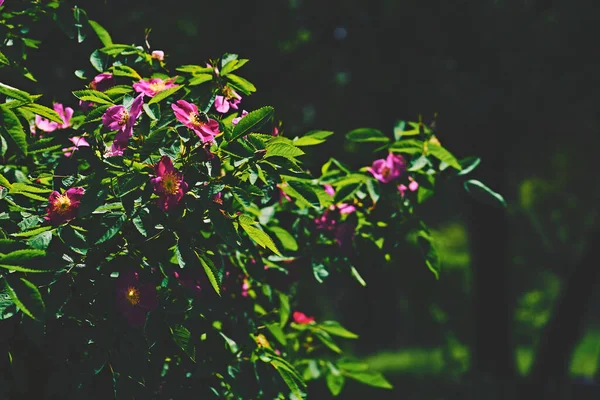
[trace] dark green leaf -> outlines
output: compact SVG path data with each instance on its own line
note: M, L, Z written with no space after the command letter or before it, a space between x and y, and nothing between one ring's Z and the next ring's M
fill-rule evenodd
M64 122L60 116L52 109L35 103L32 103L18 107L21 109L24 109L28 111L41 116L50 120L61 124Z
M95 244L99 244L103 243L112 238L119 232L122 226L127 219L127 215L123 214L115 221L114 221L105 232L95 243Z
M191 86L199 85L208 81L212 80L213 76L212 74L206 73L202 73L200 74L196 74L191 77L189 82L188 85Z
M360 372L352 372L344 371L344 375L367 385L387 389L393 389L393 387L380 373L372 371Z
M269 230L274 233L281 243L284 248L291 251L295 251L298 250L298 245L295 239L289 232L284 229L280 227L275 226L273 227L269 227Z
M26 156L28 149L27 141L27 137L25 132L18 118L13 111L9 109L4 105L0 105L0 125L3 129L17 146L20 151Z
M191 333L187 328L182 325L176 325L171 328L172 337L174 341L188 356L193 362L196 362L196 350L195 346L191 343Z
M90 62L94 68L95 69L99 72L104 72L108 63L108 56L104 54L102 54L99 50L95 50L90 56Z
M24 91L10 86L0 82L0 92L8 97L18 100L24 103L29 103L34 101L30 94Z
M399 153L412 154L419 154L423 153L424 149L424 142L416 139L408 139L406 140L401 140L396 142L392 144L389 150L393 152Z
M326 376L326 380L327 386L333 396L338 396L343 388L345 381L344 376L339 372L336 374L330 371Z
M274 111L273 107L267 106L253 111L248 114L243 118L239 122L234 128L232 138L228 141L233 141L251 132L256 130L263 124L267 121L272 118Z
M456 158L447 150L441 146L432 143L428 143L427 146L428 152L432 155L437 158L441 161L458 170L461 170L461 166L458 162Z
M256 87L250 82L243 78L233 74L229 74L225 77L229 80L230 85L237 89L244 94L248 95L256 91Z
M30 317L37 320L43 320L45 317L45 305L40 292L36 286L25 278L16 278L8 280L8 277L5 281L7 290L13 301L21 311Z
M349 331L342 326L336 321L325 321L318 324L318 327L332 335L338 336L351 339L355 339L359 336L354 333Z
M221 279L215 265L210 258L203 254L199 254L198 252L194 251L204 269L205 272L212 286L216 293L220 296L221 294Z
M468 180L464 182L464 186L467 192L475 198L483 203L504 208L507 206L506 202L502 195L492 190L480 181L474 180Z
M95 90L88 89L86 90L81 90L72 92L74 96L81 100L85 101L89 101L101 104L105 104L112 105L114 104L110 97L103 93Z
M238 217L238 221L243 230L247 233L249 237L262 247L264 248L268 248L276 254L281 255L275 244L268 234L255 226L257 223L249 217L243 214Z
M350 131L345 135L346 139L355 142L372 142L387 143L390 139L381 132L380 130L368 128L361 128Z
M480 158L476 157L468 157L466 158L459 161L459 162L462 168L457 174L458 176L462 176L466 175L474 170L480 164L481 160Z

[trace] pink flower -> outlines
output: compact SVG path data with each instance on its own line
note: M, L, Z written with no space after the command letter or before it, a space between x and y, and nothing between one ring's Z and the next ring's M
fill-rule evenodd
M294 322L298 324L305 325L312 324L316 321L314 317L309 317L303 313L298 311L297 311L292 314L292 315Z
M397 187L402 197L404 197L408 189L410 192L414 192L418 190L419 186L418 182L416 182L412 177L408 177L410 182L408 186L401 184Z
M173 83L176 78L172 78L165 81L159 78L155 78L148 80L141 80L138 82L133 84L133 88L138 92L150 97L153 97L157 94L167 89L179 86Z
M250 283L248 278L246 277L244 277L242 284L241 292L241 296L244 297L248 297L248 293L250 288Z
M340 213L343 214L351 214L355 212L356 211L356 207L353 205L344 203L340 203L337 207Z
M84 193L84 189L80 187L75 188L70 188L62 194L56 191L52 192L49 197L49 204L47 208L47 214L44 218L52 224L55 225L59 225L68 221L76 217L78 208L82 197Z
M0 5L1 7L4 2L4 0L0 0Z
M109 73L101 73L95 77L89 85L91 89L103 92L111 87L115 86L116 82L113 75ZM80 108L85 112L91 107L95 104L92 102L79 100L79 104Z
M236 110L238 109L238 105L241 101L242 97L233 89L226 86L223 90L223 95L219 95L215 97L214 105L216 110L221 113L226 113L232 108Z
M116 105L108 108L102 117L102 121L104 126L112 130L118 130L118 131L114 138L113 144L111 148L110 155L122 155L128 144L129 139L133 133L133 127L142 110L144 93L142 93L134 99L129 110L127 110L123 105Z
M74 111L72 108L68 107L65 108L62 104L58 103L54 103L53 108L55 112L59 115L63 122L60 124L56 122L49 120L38 115L35 116L35 125L41 130L45 132L52 132L57 129L65 129L71 126L70 122Z
M233 125L237 125L241 119L247 115L248 115L248 112L245 110L243 110L240 116L235 118L233 118L232 123Z
M158 163L154 166L155 172L155 178L150 180L154 187L154 193L159 194L158 205L162 210L167 211L177 206L183 198L188 188L188 184L183 179L183 174L174 167L171 160L168 156L163 156Z
M330 231L335 229L337 223L336 218L336 207L332 205L319 217L314 220L317 230L325 230Z
M96 75L92 81L89 85L92 89L102 92L114 86L115 86L116 82L113 75L109 73L102 73L97 75Z
M81 147L90 147L89 143L88 143L84 137L76 137L78 136L70 138L69 139L74 145L74 146L62 149L63 152L66 157L71 157L72 153L79 149Z
M160 50L154 50L153 52L152 50L151 56L153 59L157 59L159 61L164 61L164 52Z
M326 184L324 186L325 191L328 195L333 196L335 195L335 190L332 185Z
M215 120L210 118L204 113L199 113L197 106L184 100L178 100L177 102L172 104L171 106L178 121L179 121L188 128L192 129L203 142L208 142L213 140L213 137L219 133L219 123Z
M121 314L126 317L131 327L141 326L145 323L147 313L159 306L156 289L156 287L150 283L142 284L139 280L139 274L132 270L120 272L116 284L116 305Z
M372 173L375 178L383 183L387 183L400 177L406 171L406 162L401 155L396 155L390 152L386 159L379 159L374 161L371 167L367 170Z

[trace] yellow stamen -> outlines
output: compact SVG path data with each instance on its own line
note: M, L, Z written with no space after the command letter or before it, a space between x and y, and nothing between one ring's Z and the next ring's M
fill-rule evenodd
M68 196L65 194L59 196L54 200L53 204L55 211L59 214L63 214L69 211L69 210L71 206L71 201Z
M164 192L171 195L176 194L179 190L180 186L180 182L178 176L173 172L167 172L164 176L163 174L161 181Z
M140 294L138 289L134 287L129 287L127 290L127 300L133 305L137 305L140 301Z
M164 81L160 81L158 82L154 82L149 84L150 89L155 92L157 92L157 93L165 90L165 86L166 86Z

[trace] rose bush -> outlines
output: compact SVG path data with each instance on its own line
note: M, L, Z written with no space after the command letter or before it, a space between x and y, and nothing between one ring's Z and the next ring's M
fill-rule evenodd
M320 282L336 274L350 274L359 286L366 284L353 260L365 243L394 262L390 249L407 238L423 251L423 261L437 277L440 263L426 226L417 214L419 205L433 195L440 180L453 181L474 169L480 160L472 158L459 161L440 144L433 129L422 122L400 122L391 137L378 130L363 128L346 133L346 140L375 153L372 165L355 171L333 158L324 164L316 177L302 168L301 156L326 140L341 140L328 131L313 131L296 138L286 137L270 106L244 111L244 99L257 89L238 72L249 61L231 53L199 65L185 65L169 69L164 51L116 43L98 23L90 20L90 26L105 45L90 56L95 71L87 80L87 87L74 91L72 104L54 103L0 82L0 304L0 349L10 372L2 376L0 393L13 399L41 392L49 398L289 398L299 399L307 394L306 380L324 379L333 396L340 393L347 378L383 388L391 387L384 377L345 355L339 342L358 337L335 321L324 321L298 310L295 296L299 281L313 279ZM501 197L476 180L464 182L468 191L502 201Z

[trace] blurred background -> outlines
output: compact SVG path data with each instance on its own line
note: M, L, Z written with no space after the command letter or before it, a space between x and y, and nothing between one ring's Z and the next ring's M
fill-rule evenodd
M78 5L110 32L115 43L143 43L145 28L151 28L150 47L166 51L168 65L201 64L228 51L251 59L241 74L257 85L258 92L241 104L248 110L267 104L274 105L287 137L316 129L334 130L337 134L308 161L309 167L333 155L354 166L369 165L373 156L355 148L343 153L343 134L357 127L374 127L390 134L397 120L436 119L439 141L459 157L478 155L483 161L474 176L505 196L509 208L502 210L475 203L451 185L419 211L433 228L444 267L437 282L422 262L408 253L404 263L392 266L365 259L357 266L369 284L363 289L351 281L329 281L301 295L303 309L320 318L336 318L362 337L346 349L386 375L396 388L389 392L348 382L341 399L482 399L600 398L598 360L600 353L600 294L597 287L599 265L593 251L600 246L598 203L598 151L600 143L600 59L596 42L600 32L600 7L595 0L447 0L211 1L107 0L68 2L61 9ZM90 31L88 47L66 42L58 24L48 23L37 27L44 44L29 55L28 66L48 95L84 85L73 72L84 67L91 77L90 46L100 44ZM311 386L310 398L329 399L324 386ZM38 84L10 81L16 86L41 92ZM75 103L69 97L57 101Z

